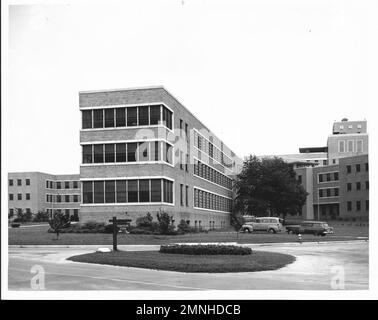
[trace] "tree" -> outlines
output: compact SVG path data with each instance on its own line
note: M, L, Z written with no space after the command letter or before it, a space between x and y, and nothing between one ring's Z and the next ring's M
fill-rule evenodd
M167 213L163 211L159 211L161 212L157 213L157 217L159 225L159 230L160 234L166 234L164 235L171 234L174 232L173 217L171 216Z
M58 240L60 231L64 228L69 224L69 219L66 215L61 212L58 212L53 215L53 217L49 220L49 224L52 230L56 233L57 237L56 239Z
M33 219L34 222L45 222L49 221L49 214L45 211L38 211L35 215Z
M237 176L236 187L235 211L234 216L238 213L260 216L268 215L285 217L289 214L295 214L301 211L303 205L305 204L307 193L297 179L292 165L277 157L260 159L255 156L250 156L244 163L241 173Z

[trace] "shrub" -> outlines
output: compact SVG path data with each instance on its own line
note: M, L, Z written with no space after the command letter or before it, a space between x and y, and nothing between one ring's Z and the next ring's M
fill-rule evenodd
M20 223L11 223L11 227L13 228L17 228L20 227Z
M69 218L64 214L60 212L54 214L53 218L49 220L49 224L50 226L49 232L53 232L56 233L57 237L57 240L59 237L60 232L61 234L62 229L66 228L70 226Z
M192 232L191 228L190 227L184 219L181 219L181 220L177 227L178 231L182 233L188 233Z
M202 255L247 255L252 253L252 249L248 247L237 246L229 245L181 245L175 244L173 245L163 245L159 248L161 253L177 254Z
M173 217L171 216L167 213L163 211L159 211L161 212L157 213L157 217L159 225L159 233L165 235L175 234L174 229L173 221Z
M149 212L148 212L146 216L140 217L139 216L136 220L136 224L138 228L150 228L153 222L153 218Z
M49 214L47 212L43 211L38 211L35 215L33 219L34 222L48 222L49 220Z
M146 234L148 235L153 234L155 233L151 230L150 230L143 228L134 228L130 230L130 234Z

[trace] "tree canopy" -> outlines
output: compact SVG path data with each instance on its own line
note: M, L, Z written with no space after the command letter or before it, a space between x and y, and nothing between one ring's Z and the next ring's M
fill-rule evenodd
M301 211L302 207L305 203L307 194L300 182L296 179L296 175L292 165L277 157L271 158L259 158L255 156L250 156L244 163L241 173L237 176L236 187L235 211L242 214L246 214L258 216L264 216L269 214L272 216L281 216L284 218L289 214L295 214Z

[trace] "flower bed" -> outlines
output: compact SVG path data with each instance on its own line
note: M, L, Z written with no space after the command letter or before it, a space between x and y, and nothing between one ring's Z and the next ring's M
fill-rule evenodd
M200 244L196 245L176 244L171 245L161 245L160 250L161 253L176 254L201 255L248 255L252 253L252 249L248 247L231 245L222 245L212 244L202 245Z

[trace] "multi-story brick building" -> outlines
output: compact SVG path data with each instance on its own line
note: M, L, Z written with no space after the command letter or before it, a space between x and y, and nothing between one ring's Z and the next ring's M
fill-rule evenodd
M81 191L79 175L54 175L38 172L17 172L8 174L8 207L10 216L16 216L19 211L35 214L40 211L46 212L52 215L53 212L63 212L73 220L77 220L78 218L81 199Z
M149 213L155 217L160 210L167 212L172 215L177 224L182 218L191 225L206 228L222 228L229 225L233 196L232 178L238 171L243 161L237 156L174 97L163 87L144 88L80 92L79 97L82 116L82 128L80 132L80 142L82 149L82 163L80 169L80 178L82 185L82 203L80 209L80 221L94 220L106 222L114 216L121 218L129 217L134 222L139 217Z

